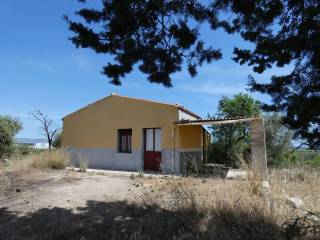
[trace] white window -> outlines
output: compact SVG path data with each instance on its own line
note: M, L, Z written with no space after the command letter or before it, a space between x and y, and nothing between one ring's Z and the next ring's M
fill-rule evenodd
M161 151L162 149L161 144L162 146L162 130L159 128L148 128L150 129L145 129L145 150L148 151Z
M161 137L162 133L161 129L155 129L155 151L160 151L162 150L161 145Z
M153 135L154 129L146 129L146 151L154 151L154 133Z

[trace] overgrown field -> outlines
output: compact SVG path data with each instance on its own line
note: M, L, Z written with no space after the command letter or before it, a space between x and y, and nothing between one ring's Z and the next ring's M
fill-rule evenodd
M32 208L27 214L19 214L0 207L0 239L90 239L320 239L320 173L318 168L304 168L300 169L276 169L270 170L269 178L270 188L264 187L260 183L249 180L248 181L190 177L186 178L166 177L156 178L141 174L124 177L131 187L123 190L119 185L118 194L125 192L131 195L122 199L118 198L116 193L111 199L100 200L88 198L84 207L72 207L67 201L65 207L56 207L54 201L47 207ZM295 208L287 203L287 197L299 197L303 202L302 207ZM11 173L15 171L19 172L16 177L21 179L28 176L27 171L19 167L15 169L10 167ZM99 175L99 182L106 184L115 184L109 179ZM97 178L98 176L91 173L81 173L83 177ZM76 186L70 183L69 192ZM7 175L2 170L1 179ZM85 191L77 194L86 195ZM75 183L79 186L82 181ZM54 174L51 170L48 174Z
M155 204L182 214L185 219L180 222L185 224L182 231L192 235L191 239L199 238L202 239L296 239L320 239L320 194L319 190L320 178L320 174L317 170L311 169L306 169L302 170L273 170L268 178L271 186L269 191L264 190L260 183L252 181L222 180L223 179L203 179L187 178L170 180L165 182L156 190L150 193L144 202ZM303 201L303 206L299 209L294 208L287 204L286 197L300 197ZM176 230L172 229L172 233Z
M20 179L28 178L30 176L30 172L34 170L55 169L65 169L69 164L69 158L67 154L60 150L56 150L49 153L48 151L41 152L37 152L30 154L25 155L15 156L11 159L8 159L7 162L0 162L0 200L7 195L10 195L15 189L13 188L14 182Z

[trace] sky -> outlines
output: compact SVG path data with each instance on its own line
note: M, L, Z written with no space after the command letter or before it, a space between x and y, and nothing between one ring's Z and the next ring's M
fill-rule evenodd
M40 110L48 115L58 127L62 125L61 119L66 115L88 104L113 93L121 95L171 103L178 103L195 112L203 117L216 112L219 99L223 96L230 97L240 92L246 92L247 76L252 73L260 81L268 81L272 75L288 72L286 68L279 69L275 68L267 71L262 75L255 75L250 67L236 63L231 59L234 46L250 48L250 44L243 41L236 35L228 35L221 30L213 32L205 24L201 29L201 38L209 45L222 50L224 59L204 65L198 69L198 74L194 79L189 76L186 69L172 76L173 82L173 88L166 88L160 85L150 83L146 80L147 76L136 70L126 76L122 81L122 86L116 86L109 84L109 79L101 73L101 68L113 59L109 55L96 55L92 49L78 49L67 39L73 35L62 17L65 13L71 17L75 11L85 6L75 0L0 0L0 115L8 115L18 118L23 124L23 128L16 137L37 138L41 137L38 123L30 116L30 112ZM267 96L256 93L250 93L255 99L266 102L271 101ZM100 0L91 0L93 6L100 6Z

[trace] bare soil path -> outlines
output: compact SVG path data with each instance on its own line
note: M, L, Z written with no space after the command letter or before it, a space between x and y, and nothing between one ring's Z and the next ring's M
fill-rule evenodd
M107 174L84 173L65 170L61 171L46 170L34 171L23 178L17 177L11 185L12 193L8 196L0 201L0 207L23 214L27 212L34 211L43 208L63 207L76 210L76 209L85 205L88 200L99 201L114 201L129 200L136 197L142 190L137 179L130 178L129 176L123 176L112 173Z

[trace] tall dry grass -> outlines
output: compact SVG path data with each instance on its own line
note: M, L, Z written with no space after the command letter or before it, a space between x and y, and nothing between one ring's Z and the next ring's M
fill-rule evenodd
M16 191L14 186L18 184L15 184L20 180L24 181L29 178L32 179L32 174L34 169L62 169L66 168L69 164L69 156L61 150L57 150L49 152L36 152L26 155L15 156L7 162L7 164L0 163L0 199L5 198Z
M291 171L276 169L271 171L269 175L270 189L266 191L260 182L217 179L186 178L166 180L153 186L153 190L148 192L142 196L142 205L156 205L168 210L173 211L184 218L177 219L181 222L182 229L177 232L195 233L191 239L320 239L320 172L316 169L295 169ZM300 197L304 203L302 209L295 209L286 203L286 197ZM152 218L155 222L151 225L158 225L156 217ZM177 239L184 239L179 233ZM192 227L186 230L186 225ZM176 230L171 234L177 234Z
M31 169L43 169L47 168L56 169L63 169L69 165L69 156L61 150L50 151L52 152L45 151L43 152L33 153L29 155L18 157L13 158L15 159L10 159L8 167L9 170L15 172L23 172L28 171Z

